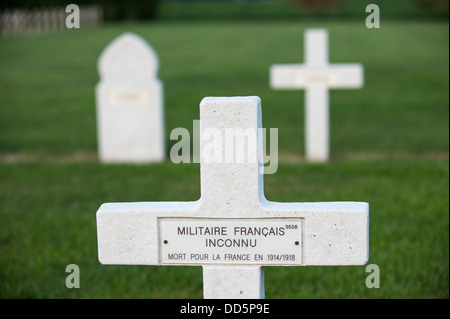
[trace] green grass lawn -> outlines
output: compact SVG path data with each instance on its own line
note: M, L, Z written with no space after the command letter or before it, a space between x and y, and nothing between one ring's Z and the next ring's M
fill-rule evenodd
M381 267L380 289L367 289L365 267L265 267L266 298L449 298L449 170L448 153L449 113L448 109L449 75L448 23L382 21L381 29L367 29L363 22L301 22L153 23L109 25L98 29L84 29L48 34L0 38L0 298L202 298L202 267L104 266L97 261L95 212L103 202L132 201L177 201L196 200L201 196L198 164L106 165L98 164L96 156L95 86L98 81L96 62L101 51L113 38L126 31L133 31L148 40L157 51L161 61L160 78L164 81L167 143L169 147L176 142L168 139L170 131L178 126L192 130L192 120L199 118L198 105L204 96L258 95L262 98L263 126L278 128L280 160L277 174L265 176L265 195L272 201L365 201L370 203L370 262ZM303 59L303 32L308 27L324 27L329 30L331 63L363 63L365 70L365 86L358 90L333 90L330 95L331 137L331 162L327 164L308 164L302 161L304 150L303 91L276 91L269 88L268 67L274 63L301 63ZM81 289L65 288L66 266L74 263L80 267Z

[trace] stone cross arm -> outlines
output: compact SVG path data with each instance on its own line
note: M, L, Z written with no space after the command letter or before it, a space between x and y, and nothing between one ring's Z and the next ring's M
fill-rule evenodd
M356 63L350 64L340 63L342 64L335 64L325 65L321 67L311 67L301 64L275 64L270 67L270 84L273 89L299 89L315 87L323 87L331 89L336 88L361 88L363 85L363 76L364 70L362 65Z
M303 231L303 265L362 265L368 262L368 204L361 202L288 203L271 202L263 199L254 218L263 219L279 218L290 219L301 219ZM108 203L101 206L97 213L98 242L99 260L103 264L161 265L161 248L164 238L160 238L159 229L160 219L169 216L173 218L182 218L187 217L200 221L205 218L210 218L208 211L202 209L201 200L190 202L153 202L131 203Z

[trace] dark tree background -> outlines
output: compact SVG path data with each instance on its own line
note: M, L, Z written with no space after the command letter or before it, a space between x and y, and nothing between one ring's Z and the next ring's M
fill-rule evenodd
M64 7L69 4L74 3L80 6L87 5L100 5L103 7L104 17L105 21L137 20L151 20L157 18L158 0L125 0L127 1L119 0L38 0L40 1L32 0L0 0L0 10L6 9L23 8L29 9L39 7Z

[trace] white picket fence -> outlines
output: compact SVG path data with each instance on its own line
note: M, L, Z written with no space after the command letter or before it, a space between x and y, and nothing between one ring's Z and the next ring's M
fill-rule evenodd
M67 29L66 24L66 18L70 13L66 13L66 7L56 7L54 8L34 8L29 10L25 9L21 9L5 10L0 13L0 31L3 36L48 32L51 31ZM80 6L80 28L96 26L103 24L103 10L101 6L91 5L93 6Z

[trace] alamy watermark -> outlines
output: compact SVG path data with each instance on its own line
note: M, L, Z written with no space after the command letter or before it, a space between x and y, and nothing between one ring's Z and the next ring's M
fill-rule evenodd
M69 264L68 266L67 264L65 271L66 273L70 273L66 278L65 283L66 287L70 289L75 288L80 288L80 270L78 265L74 264Z
M265 144L267 147L267 130L264 128L253 129L255 128L226 128L222 129L216 128L207 128L200 134L200 120L193 120L193 128L192 149L190 133L186 128L179 127L172 130L169 139L178 141L170 148L170 160L174 163L200 163L200 161L206 164L237 163L235 164L260 162L260 173L267 174L272 174L276 172L278 167L278 128L270 128L270 147L263 148ZM257 145L254 141L260 141L261 145ZM199 148L201 143L202 149Z
M366 18L366 19L365 23L367 28L380 28L380 10L378 5L374 4L370 4L366 6L366 13L370 13Z
M366 273L370 273L369 274L366 278L365 283L366 287L370 289L375 288L380 288L380 270L378 265L376 264L370 264L366 266Z
M70 14L66 17L65 23L67 28L71 29L74 28L80 28L80 10L78 5L74 4L70 4L66 6L65 12Z

